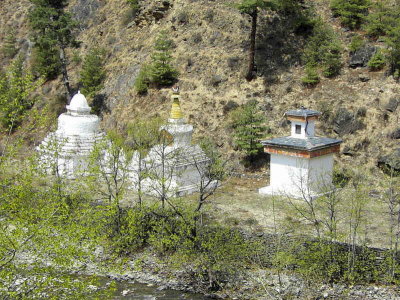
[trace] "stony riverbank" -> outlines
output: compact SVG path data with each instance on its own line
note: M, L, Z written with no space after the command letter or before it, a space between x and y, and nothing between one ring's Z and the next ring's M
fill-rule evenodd
M380 300L393 300L400 299L400 288L393 286L380 286L370 285L364 286L360 285L348 286L337 284L332 286L320 283L310 283L295 275L286 273L279 276L275 270L249 270L245 272L237 282L225 284L222 290L215 292L209 291L207 282L193 279L196 274L191 273L190 265L180 269L174 269L166 263L161 261L155 256L148 253L142 253L136 255L129 260L125 262L123 267L117 271L102 271L94 265L89 265L81 274L95 274L104 276L117 281L133 281L153 286L157 286L159 290L171 289L194 293L200 293L211 299L235 299L239 300L262 299L344 299L359 300L363 299Z

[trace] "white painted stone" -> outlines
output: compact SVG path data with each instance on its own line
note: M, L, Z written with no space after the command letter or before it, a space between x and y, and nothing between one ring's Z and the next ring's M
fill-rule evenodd
M271 153L270 164L270 185L259 189L259 194L272 195L281 195L305 199L329 192L332 188L332 180L334 157L333 153L310 158L304 157L300 154L310 148L304 148L297 146L302 144L294 142L296 139L307 140L311 141L315 136L315 119L309 120L307 116L304 116L304 121L299 120L291 121L291 136L281 140L277 143L269 147L281 149L289 149L294 152L299 151L299 156ZM300 132L296 132L296 125L301 127ZM333 140L333 144L342 142L338 140ZM312 111L313 115L319 112ZM329 142L326 147L331 147ZM303 144L310 145L307 142ZM269 141L265 141L267 145ZM324 149L324 145L323 147L318 149Z
M90 114L90 108L84 95L79 92L72 98L70 105L67 105L67 112L60 115L58 119L58 124L57 131L49 134L37 149L41 155L41 165L50 172L56 171L62 176L70 178L74 177L79 173L85 172L88 164L87 159L96 142L103 138L104 134L100 130L100 121L98 116Z

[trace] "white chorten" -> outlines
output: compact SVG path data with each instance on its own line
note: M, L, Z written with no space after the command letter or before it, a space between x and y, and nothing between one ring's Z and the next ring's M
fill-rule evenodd
M291 135L286 137L280 137L268 140L262 142L265 152L271 154L270 167L270 185L259 190L259 194L274 195L284 195L299 198L307 198L314 197L323 193L329 192L332 187L332 179L334 158L334 154L340 151L341 140L315 136L315 123L321 112L305 109L287 111L286 116L291 122Z
M100 121L98 116L90 114L91 109L88 104L85 96L79 92L71 99L70 104L66 106L67 112L60 115L58 119L58 126L57 131L49 134L37 149L41 154L41 160L42 164L49 172L53 172L57 169L58 173L62 176L72 178L79 172L84 172L88 164L87 160L90 153L93 150L94 144L104 136L100 129L99 125Z
M167 142L163 145L158 145L152 148L144 161L149 171L153 176L146 181L145 186L146 193L155 195L160 194L161 186L161 182L164 182L165 187L168 191L168 195L180 195L192 193L199 190L200 182L208 180L204 175L206 167L210 161L199 145L192 144L193 126L186 123L180 105L179 98L180 98L178 89L175 89L172 96L172 107L170 117L167 124L161 127L160 130L165 132ZM216 184L214 181L210 186Z

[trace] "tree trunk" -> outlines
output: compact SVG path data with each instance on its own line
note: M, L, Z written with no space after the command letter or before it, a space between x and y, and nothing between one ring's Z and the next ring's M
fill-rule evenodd
M255 46L256 40L257 20L258 12L256 7L250 15L252 19L252 24L250 36L250 43L249 58L249 62L248 71L246 76L246 80L250 82L253 78L254 80L255 62Z
M68 97L68 102L72 95L72 89L71 91L69 80L67 68L67 64L65 52L65 47L62 46L60 50L61 71L62 73L63 79L63 83L67 91Z

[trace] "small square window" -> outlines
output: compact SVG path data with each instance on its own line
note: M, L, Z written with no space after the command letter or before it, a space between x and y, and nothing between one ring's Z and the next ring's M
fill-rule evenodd
M297 134L301 134L301 125L295 125L295 133Z

